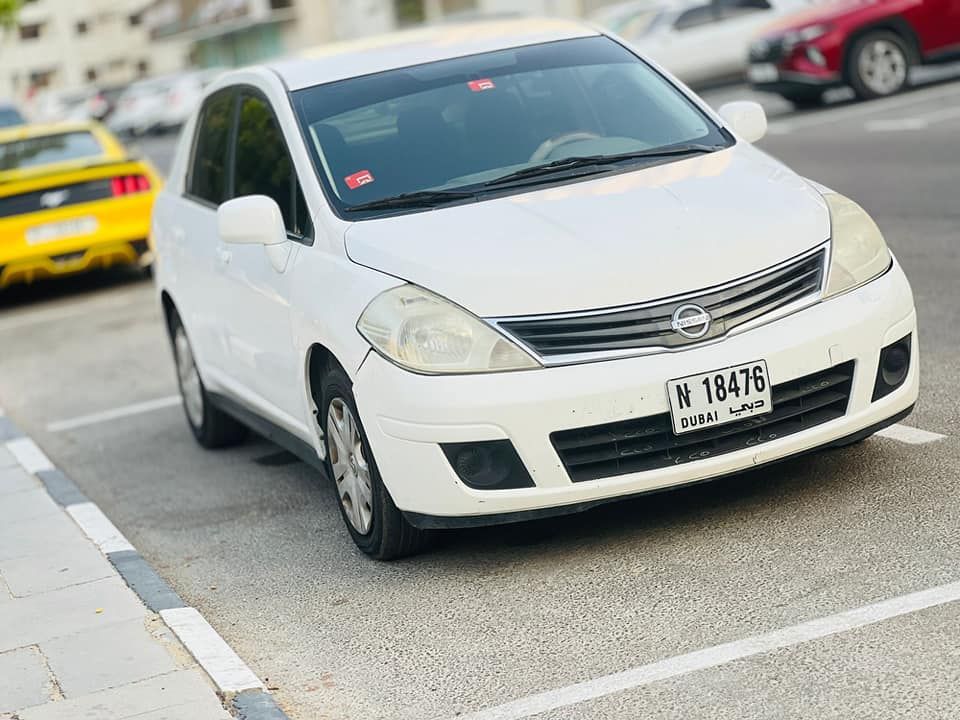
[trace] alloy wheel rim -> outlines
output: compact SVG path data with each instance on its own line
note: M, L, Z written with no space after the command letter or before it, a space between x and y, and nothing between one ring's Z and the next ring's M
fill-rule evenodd
M371 530L373 518L373 496L370 470L359 426L348 405L339 397L330 402L327 419L327 436L328 454L341 504L352 527L361 535L367 535Z
M189 343L182 327L178 327L176 333L174 342L179 385L186 413L190 421L197 429L203 425L203 404L202 387L199 375Z
M888 95L898 90L905 83L907 71L907 63L902 49L896 44L887 40L874 40L867 45L860 54L859 63L860 75L865 85L873 92L880 95Z

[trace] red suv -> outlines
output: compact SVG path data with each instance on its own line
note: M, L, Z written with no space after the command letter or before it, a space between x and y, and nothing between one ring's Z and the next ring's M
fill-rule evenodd
M799 106L818 104L827 88L850 85L860 99L867 99L892 95L908 85L910 66L960 58L960 0L843 0L818 6L787 18L767 30L750 48L748 76L753 87L777 93Z

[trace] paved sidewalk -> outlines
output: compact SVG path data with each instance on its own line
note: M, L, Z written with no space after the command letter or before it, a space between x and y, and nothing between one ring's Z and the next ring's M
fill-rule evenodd
M208 677L157 614L150 612L63 508L55 503L38 479L25 471L8 450L0 443L0 720L193 720L215 720L231 717L224 709Z

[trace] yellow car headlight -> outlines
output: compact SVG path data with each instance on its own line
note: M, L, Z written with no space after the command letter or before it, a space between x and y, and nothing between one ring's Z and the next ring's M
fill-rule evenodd
M856 203L843 195L832 193L823 195L829 207L831 222L831 259L824 299L843 293L866 283L884 273L890 266L892 259L882 234L873 219Z

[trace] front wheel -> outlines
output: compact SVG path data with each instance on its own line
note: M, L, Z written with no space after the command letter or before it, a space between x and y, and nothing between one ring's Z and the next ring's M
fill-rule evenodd
M908 85L911 62L911 52L907 43L901 36L889 31L876 31L867 34L855 43L847 59L846 74L857 96L862 99L871 99L890 96L899 92Z
M390 560L417 553L428 543L429 534L412 526L394 504L381 478L360 420L349 379L340 368L332 368L324 378L322 390L321 417L327 448L326 468L335 485L341 513L347 529L357 547L370 557L381 560Z

